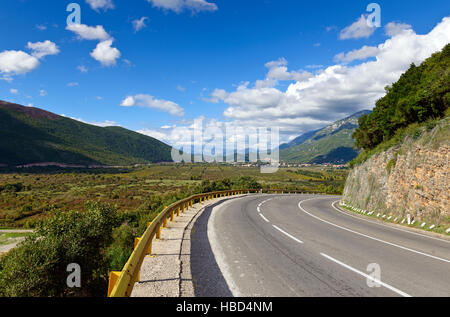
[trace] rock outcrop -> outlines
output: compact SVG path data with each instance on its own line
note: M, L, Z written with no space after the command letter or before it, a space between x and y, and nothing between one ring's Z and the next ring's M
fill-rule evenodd
M411 136L406 137L402 143L383 152L376 154L360 165L353 168L348 177L344 191L344 201L355 207L367 210L386 213L404 217L408 212L417 219L437 224L450 224L450 120L448 116L430 131L425 131L415 139Z

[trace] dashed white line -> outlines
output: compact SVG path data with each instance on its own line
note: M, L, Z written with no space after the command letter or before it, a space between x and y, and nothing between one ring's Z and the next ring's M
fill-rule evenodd
M303 241L302 241L291 235L275 225L273 225L273 227L290 238L299 243L303 244Z
M396 293L404 297L410 297L412 296L388 284L381 281L352 267L346 264L327 255L323 253L320 253L322 256L346 268L358 274L363 276L368 279L369 279L378 284L383 286Z
M269 221L263 214L259 213L259 214L262 218L262 219L268 223L269 223Z
M445 262L450 263L450 260L445 259L425 253L418 251L389 242L358 232L338 225L320 218L306 211L301 205L305 201L317 199L318 198L314 198L305 200L299 202L298 207L304 212L314 218L318 220L326 223L333 226L364 237L383 243L402 249L408 251L425 256L438 260Z

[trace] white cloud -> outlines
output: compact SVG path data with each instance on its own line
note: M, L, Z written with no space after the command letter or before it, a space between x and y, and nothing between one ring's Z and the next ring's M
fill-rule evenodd
M177 104L171 101L164 100L160 99L154 99L154 97L150 95L143 94L139 94L134 96L128 96L122 101L121 106L128 107L136 106L140 107L151 108L170 113L171 115L180 116L184 116L184 110Z
M137 32L148 26L145 23L146 20L148 20L148 17L142 17L142 18L134 20L132 22L133 27L135 32Z
M170 134L151 129L142 129L135 132L151 137L163 142L168 143L170 144L171 142Z
M88 71L87 67L83 66L85 65L81 65L76 68L82 73L87 73Z
M352 39L367 38L371 36L377 28L373 26L369 26L369 24L367 20L367 16L363 15L358 19L358 20L349 26L343 29L340 33L340 38L341 40L348 39Z
M68 117L63 114L62 116L70 119L78 121L83 123L100 127L107 127L116 126L120 126L119 124L114 121L106 120L102 122L95 122L97 121L92 122L86 121L81 118L69 117Z
M373 108L377 99L381 98L385 93L384 88L396 81L409 67L411 63L419 64L434 53L442 49L450 40L450 17L446 17L427 34L419 35L412 30L402 32L375 47L365 48L342 54L341 58L347 61L365 58L369 55L375 59L350 66L344 65L335 65L328 67L309 78L292 84L284 91L274 87L252 86L248 83L240 84L235 91L227 91L223 89L216 89L212 92L210 101L222 101L229 106L223 113L226 118L244 126L279 126L284 133L291 135L298 135L302 132L314 129L361 110ZM279 62L270 65L277 68L284 65L284 61Z
M180 85L177 85L177 90L181 92L185 92L186 90L186 88Z
M43 96L47 96L47 94L46 90L42 90L44 89L40 90L39 94L41 95L39 96L45 97Z
M47 26L43 25L36 25L36 28L41 31L43 31L47 29Z
M391 22L385 26L385 32L387 36L393 37L406 31L412 30L412 26L408 24Z
M66 85L69 87L75 87L79 86L79 83L77 82L71 82Z
M258 80L255 84L256 87L266 88L276 86L279 81L299 81L304 80L312 76L309 72L291 71L289 72L287 67L288 61L284 58L280 58L279 60L266 63L265 66L268 70L265 80Z
M211 12L218 10L218 6L214 3L208 2L204 0L146 0L150 3L155 7L166 10L171 10L177 13L180 13L185 10L189 10L195 13L204 11Z
M312 69L319 69L325 67L322 65L311 64L313 65L309 65L305 66L305 68Z
M97 11L99 11L99 9L107 10L110 9L114 9L114 4L112 0L86 0L86 1L91 7L93 9Z
M121 55L120 51L116 48L112 47L113 40L107 40L99 43L98 43L96 47L90 54L95 60L99 61L102 65L107 66L112 66L116 64L116 60L121 57Z
M22 51L9 50L11 51L4 51L0 53L0 72L4 77L4 79L9 81L12 75L16 75L25 74L37 68L40 64L39 60L35 57L28 54Z
M91 27L83 24L71 24L66 27L66 30L73 32L77 35L79 39L88 40L95 40L104 41L110 39L110 35L104 30L103 26L99 25L95 27Z
M48 55L55 55L59 54L60 50L56 44L48 40L47 40L43 42L38 42L34 43L28 42L27 47L29 49L32 51L32 56L36 57L36 58L40 59Z
M10 93L13 94L17 94L20 92L16 89L10 89Z
M341 53L335 56L334 60L337 62L348 63L349 63L355 60L364 60L370 57L373 57L377 55L379 51L379 47L365 46L364 46L360 49L356 49L347 53Z

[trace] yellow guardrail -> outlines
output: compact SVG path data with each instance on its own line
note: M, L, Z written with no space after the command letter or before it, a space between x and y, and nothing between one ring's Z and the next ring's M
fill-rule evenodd
M151 255L152 249L152 242L155 236L160 240L162 227L167 227L167 220L173 221L175 216L178 216L186 210L192 208L194 203L206 201L216 198L233 196L245 193L255 192L258 190L231 190L225 191L201 194L195 195L175 203L165 208L148 226L142 237L135 239L135 247L133 252L121 272L111 272L109 278L108 293L108 297L129 297L133 289L135 282L139 281L140 269L144 259L147 255Z
M208 201L212 199L238 195L246 193L253 193L257 192L262 193L285 194L308 194L304 192L294 191L285 191L272 189L274 190L232 190L194 195L183 200L174 203L163 210L148 226L142 237L135 239L134 250L124 267L121 271L110 272L108 290L108 297L129 297L133 289L135 283L139 281L140 269L143 262L146 256L152 254L152 242L154 238L161 239L161 229L167 227L167 220L174 221L175 214L177 217L186 210L192 208L194 203L199 202Z

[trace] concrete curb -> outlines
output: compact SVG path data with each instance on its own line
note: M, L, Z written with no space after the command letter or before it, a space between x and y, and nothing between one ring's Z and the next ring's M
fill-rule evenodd
M193 207L176 217L173 222L168 222L168 227L162 230L161 239L154 239L152 246L152 256L146 256L141 267L139 282L135 283L131 297L190 297L194 296L194 291L190 269L190 236L192 228L196 220L203 212L206 208L224 200L232 199L242 197L247 195L237 195L232 197L224 197L218 198L205 202L193 205Z
M357 216L365 219L369 218L373 221L389 226L400 228L404 230L410 231L418 233L445 240L450 240L449 233L450 235L450 227L443 233L425 230L427 228L430 230L436 229L436 225L426 226L426 223L422 223L420 227L414 227L410 226L406 223L407 219L406 218L400 221L401 218L396 218L392 221L385 219L387 214L384 214L382 218L380 213L376 214L376 218L369 216L374 215L373 211L369 212L352 206L344 202L340 201L336 206L340 208L342 211L351 213L353 212ZM415 220L411 222L411 226L417 221ZM351 210L346 209L342 208L345 207L351 209Z

